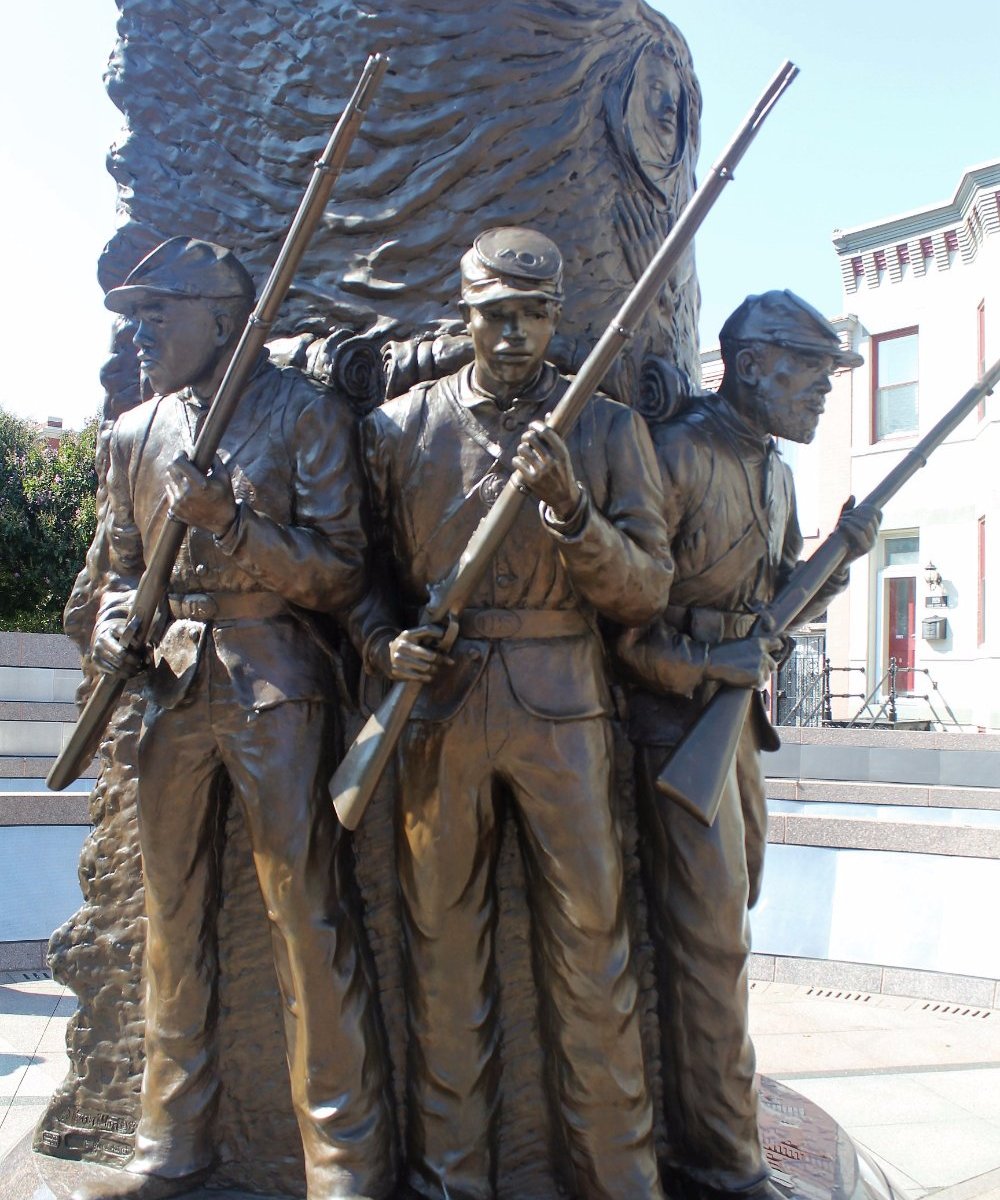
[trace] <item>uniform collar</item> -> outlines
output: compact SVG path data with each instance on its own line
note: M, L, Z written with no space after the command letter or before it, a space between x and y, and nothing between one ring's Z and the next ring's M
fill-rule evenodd
M559 374L555 367L545 362L536 380L523 394L516 396L508 409L501 409L493 396L478 386L475 381L474 364L467 365L459 392L460 403L465 407L479 412L490 411L497 413L507 412L526 407L535 408L550 398L554 392L559 381Z
M173 394L186 406L200 413L210 407L213 398L205 399L196 395L190 387L186 387ZM269 352L262 348L256 360L244 387L244 392L250 388L258 379L269 363Z

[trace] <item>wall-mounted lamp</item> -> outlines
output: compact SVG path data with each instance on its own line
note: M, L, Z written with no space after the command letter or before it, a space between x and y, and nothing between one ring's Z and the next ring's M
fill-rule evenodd
M928 587L931 591L935 591L941 588L942 584L942 577L940 572L933 562L929 561L927 565L924 569L925 580Z

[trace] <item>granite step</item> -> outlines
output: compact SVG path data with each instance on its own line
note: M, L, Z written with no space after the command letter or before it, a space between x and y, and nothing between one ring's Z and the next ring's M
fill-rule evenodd
M79 668L63 668L39 666L0 666L0 702L57 702L70 703L74 701L77 688L82 678Z
M0 780L44 780L56 760L56 755L0 755ZM81 779L95 779L98 774L98 762L96 758L82 774ZM26 783L25 787L29 790L38 790Z
M75 709L72 719L57 713L48 714L41 718L13 720L0 718L0 755L13 757L56 758L68 742L75 725ZM50 708L72 707L51 705Z
M882 782L847 781L836 779L804 779L768 778L766 782L767 795L771 799L887 806L892 805L940 808L1000 810L1000 786L952 786Z
M871 850L990 859L1000 859L1000 819L989 823L974 823L970 816L964 824L960 821L908 820L865 818L863 808L859 808L858 816L769 810L768 842L774 844L820 847L832 849Z
M0 635L0 667L73 669L79 674L80 666L80 654L75 644L66 636L59 634L34 634L3 631Z
M46 790L29 792L0 793L0 826L89 825L89 791L68 791L57 793Z

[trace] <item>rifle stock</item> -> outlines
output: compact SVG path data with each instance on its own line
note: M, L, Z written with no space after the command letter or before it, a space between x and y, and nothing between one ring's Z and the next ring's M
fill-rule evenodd
M565 438L694 238L696 232L774 106L799 71L787 60L779 69L703 183L699 187L633 289L581 367L549 418L550 425ZM524 482L515 470L488 514L483 518L453 571L436 588L422 620L426 623L446 625L456 619L469 600L493 556L512 527L525 495ZM397 705L402 705L398 684L364 729L365 752L351 747L330 781L330 792L340 820L349 828L356 827L393 752L395 741L385 750L368 744L374 739L390 742L389 729L397 727ZM397 728L401 734L405 719Z
M275 263L229 363L192 452L191 461L204 474L211 465L307 245L321 217L351 145L367 111L367 105L381 81L389 64L386 55L376 54L368 58L357 85L314 168L310 182L285 237ZM172 518L165 522L146 564L131 603L121 641L126 649L139 649L148 643L187 527ZM73 734L46 778L48 788L61 791L81 774L93 757L127 680L123 674L100 676L79 718Z
M350 831L356 829L370 800L373 791L388 765L421 691L421 685L416 682L396 682L377 711L369 719L348 750L340 766L345 781L335 796L336 811L340 821Z
M750 705L752 690L721 686L709 702L695 724L687 732L657 778L656 787L661 794L680 805L706 826L712 826L717 816L725 782ZM764 625L782 632L794 627L809 604L849 556L850 546L844 534L835 529L809 559L799 563L771 605L764 611L751 636L764 632ZM929 456L1000 381L1000 359L983 376L869 494L862 503L880 510L918 470L926 465Z

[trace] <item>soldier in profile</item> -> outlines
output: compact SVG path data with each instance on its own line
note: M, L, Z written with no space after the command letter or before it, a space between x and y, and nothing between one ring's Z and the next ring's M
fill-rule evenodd
M637 748L640 841L659 976L664 1103L668 1142L666 1187L699 1200L780 1200L764 1164L758 1129L754 1050L748 1032L749 909L759 894L766 836L766 801L760 751L777 747L758 690L725 785L719 816L710 828L655 791L654 781L672 749L694 723L719 685L758 689L765 687L784 645L781 636L751 634L759 609L776 596L803 551L791 471L780 459L775 438L808 444L813 438L837 368L861 365L860 356L841 349L836 331L822 315L788 290L748 297L727 320L719 334L725 374L718 394L697 399L681 416L652 426L675 573L665 615L642 632L626 631L617 644L619 663L632 685L629 698L630 731ZM855 558L869 552L881 514L850 501L840 519ZM799 618L805 622L848 584L845 565Z
M109 469L110 573L94 633L92 657L102 670L131 672L142 666L117 638L145 563L166 520L178 519L187 525L144 684L148 701L138 749L138 809L147 920L145 1064L134 1156L113 1184L83 1184L79 1200L153 1200L190 1190L210 1175L217 1154L212 1124L219 1097L216 1033L221 784L227 779L245 820L270 927L275 969L282 1000L292 1098L304 1148L308 1200L387 1200L394 1186L393 1125L386 1088L386 1063L350 875L351 864L326 792L335 744L332 665L310 614L352 605L364 587L366 537L359 517L363 489L350 414L294 368L278 369L261 354L207 476L188 457L253 305L253 280L231 252L209 242L176 237L155 248L106 299L108 308L132 318L140 368L156 395L119 418L112 432Z
M504 798L518 824L527 880L544 1046L550 1056L551 1105L571 1194L579 1200L659 1200L661 1193L652 1140L652 1110L644 1073L622 886L622 855L611 805L611 701L596 624L599 613L625 625L646 623L665 605L670 573L657 474L647 432L632 410L596 395L565 442L544 421L569 384L544 358L560 314L563 263L558 248L538 231L502 227L481 234L461 262L462 306L475 351L474 363L445 378L416 387L367 416L361 435L376 519L386 531L386 576L353 616L356 639L370 674L426 683L401 742L397 856L404 918L410 1046L408 1080L409 1184L420 1197L493 1200L500 1090L495 874ZM432 586L445 577L516 466L532 496L459 621L458 639L446 654L437 648L443 631L420 623Z

